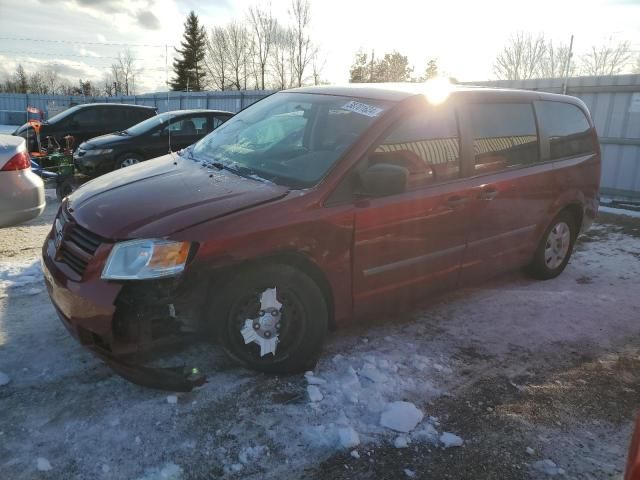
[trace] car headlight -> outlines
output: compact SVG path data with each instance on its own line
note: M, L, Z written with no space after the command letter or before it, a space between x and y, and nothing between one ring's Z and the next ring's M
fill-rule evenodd
M139 280L175 276L184 270L191 246L191 242L180 242L158 239L144 239L127 241L116 243L110 253L100 278L108 280Z
M85 151L85 155L100 155L111 154L113 151L112 147L111 149L99 149L87 150Z

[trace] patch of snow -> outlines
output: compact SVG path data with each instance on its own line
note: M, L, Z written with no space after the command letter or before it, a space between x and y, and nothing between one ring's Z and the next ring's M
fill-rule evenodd
M170 404L177 404L178 402L178 397L175 395L168 395L166 398L167 402Z
M558 467L551 459L547 459L537 461L532 464L532 468L535 470L550 476L562 475L565 473L563 469Z
M407 448L409 445L409 438L405 435L400 435L395 438L394 443L394 447L399 449L403 448Z
M320 402L324 398L322 393L319 388L315 385L311 385L307 386L307 391L309 398L311 402Z
M388 403L381 415L380 420L380 425L399 432L407 433L414 429L422 420L424 416L423 412L416 407L413 403L402 401Z
M341 448L348 449L358 446L360 443L359 435L352 427L348 426L338 428L338 432L339 444Z
M621 215L627 216L635 218L640 218L640 211L629 210L621 208L617 208L602 206L598 207L599 212L612 214Z
M427 423L421 428L416 430L411 434L411 438L416 441L437 444L439 440L439 434L435 427L431 423Z
M184 472L181 466L172 463L168 463L160 468L153 468L146 471L144 476L139 478L138 480L182 480L184 477Z
M358 451L357 450L353 450L350 452L350 456L355 459L359 459L360 457L360 455Z
M374 382L383 382L387 380L387 377L378 370L375 365L367 362L364 366L360 371L360 375L365 378Z
M464 442L462 438L452 433L448 432L443 432L440 436L439 440L443 447L444 448L458 447L462 446Z
M240 451L238 455L238 459L240 463L246 465L254 462L270 455L268 447L262 445L258 445L254 447L243 447Z
M36 460L37 471L48 471L52 470L52 467L50 463L46 458L40 457Z
M535 454L535 450L534 449L530 447L526 447L526 453L531 456Z
M406 468L403 470L405 475L409 478L415 478L416 474L416 472Z
M8 384L10 381L10 377L6 374L2 372L0 372L0 386L4 386Z

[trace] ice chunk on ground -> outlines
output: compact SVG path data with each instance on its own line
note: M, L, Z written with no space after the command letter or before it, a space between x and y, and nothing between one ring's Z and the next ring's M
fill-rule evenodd
M526 448L526 453L529 455L534 455L535 451L533 448L529 447Z
M359 445L360 443L359 435L352 427L348 426L349 427L340 427L338 430L339 443L341 447L347 449L355 447Z
M356 450L352 450L350 453L351 457L353 457L355 459L359 459L360 457L359 452Z
M412 438L417 441L433 443L437 443L439 436L438 432L435 427L431 423L427 423L424 427L412 433Z
M407 436L405 435L400 435L395 438L394 443L394 447L399 449L402 448L407 448L409 445L409 440Z
M462 446L464 442L462 438L454 434L449 432L444 432L440 437L440 442L444 448L457 447Z
M416 474L415 472L409 469L404 469L404 471L405 475L409 478L415 478Z
M533 463L532 468L538 471L550 476L561 475L565 473L563 469L558 467L552 460L548 459L544 459Z
M364 377L372 381L377 383L381 383L385 382L388 378L376 368L376 366L370 363L366 363L362 369L361 368L360 374Z
M308 395L311 402L318 402L322 400L323 399L323 395L317 386L313 385L309 385L307 388Z
M412 402L396 401L387 404L380 418L380 425L402 433L407 433L414 429L418 423L422 420L424 416L423 412L416 407Z
M166 398L168 403L171 404L177 404L178 402L178 397L175 395L168 395Z
M0 372L0 386L2 386L7 385L10 381L10 377L6 374L2 372Z
M49 471L53 468L52 467L50 463L46 458L40 457L36 459L37 470L40 471Z
M309 385L322 385L326 384L326 380L322 378L315 376L312 371L307 371L305 374L305 378L307 381Z

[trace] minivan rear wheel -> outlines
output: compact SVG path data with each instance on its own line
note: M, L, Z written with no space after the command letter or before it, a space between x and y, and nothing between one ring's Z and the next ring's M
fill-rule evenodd
M311 278L299 270L287 265L274 264L239 270L231 279L225 279L225 286L213 292L209 312L216 323L214 327L221 345L229 357L249 368L269 373L289 373L302 372L313 368L320 353L328 327L328 315L327 304L321 290Z
M566 267L571 256L577 235L577 229L575 220L569 212L564 211L557 215L546 230L530 264L524 270L533 277L539 279L549 279L557 277Z

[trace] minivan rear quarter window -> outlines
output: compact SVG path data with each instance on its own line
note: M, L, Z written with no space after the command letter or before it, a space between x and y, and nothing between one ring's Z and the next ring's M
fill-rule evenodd
M475 173L484 173L536 163L539 157L538 139L534 114L532 105L527 103L498 103L494 104L473 104L469 106L475 158Z
M576 106L568 103L549 101L538 101L535 105L540 122L549 138L550 148L550 160L591 153L595 151L589 123L584 113Z

